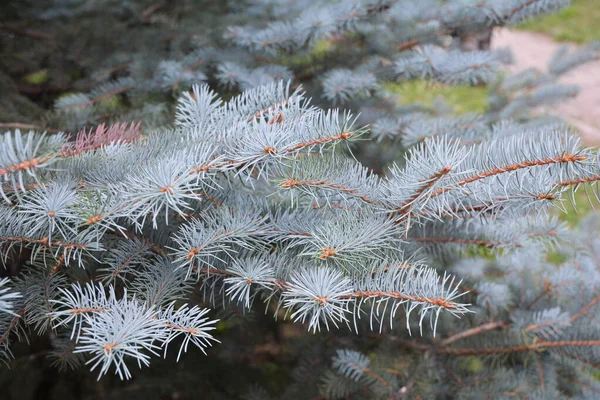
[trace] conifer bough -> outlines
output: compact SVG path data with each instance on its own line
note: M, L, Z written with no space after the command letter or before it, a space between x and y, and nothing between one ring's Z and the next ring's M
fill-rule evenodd
M281 398L487 399L492 398L596 398L600 388L594 377L600 363L598 221L589 217L573 232L551 215L552 208L562 209L575 191L600 181L597 151L583 146L564 123L548 117L527 115L530 108L573 96L578 89L557 83L559 75L599 55L597 44L557 53L545 74L534 70L499 77L497 71L511 59L508 51L465 51L459 38L557 9L570 3L563 0L415 1L313 1L251 0L255 13L224 35L235 50L195 49L182 58L158 61L152 75L140 54L93 73L94 88L58 98L51 118L53 127L86 127L77 135L45 134L27 123L4 123L0 149L0 244L4 263L20 257L29 259L14 278L0 280L0 356L10 364L15 342L47 333L52 347L48 355L58 368L88 367L99 378L113 372L121 379L136 378L135 388L153 388L133 366L145 367L176 351L178 362L187 350L207 352L206 367L230 384L230 377L216 366L216 353L223 360L243 360L245 344L234 342L229 324L249 323L259 310L279 320L277 328L291 327L311 331L295 346L278 345L276 350L299 361ZM490 84L487 110L482 114L451 115L444 104L403 106L385 83L414 77L453 86ZM176 100L174 126L163 127L168 103L147 104L147 94L159 91ZM175 374L165 374L164 380L198 381L198 371L187 364ZM225 101L200 81L241 94ZM252 362L270 349L250 343ZM270 398L263 389L254 388L248 398ZM123 104L145 106L123 115ZM244 326L244 334L260 331L261 325ZM353 111L329 110L336 102ZM310 51L325 44L325 57ZM122 122L93 126L108 119Z
M192 344L203 349L217 340L211 334L215 323L208 310L182 303L195 286L202 289L208 301L220 297L249 309L257 301L314 331L346 326L357 331L365 318L371 329L381 331L403 315L409 332L413 310L420 330L426 322L436 332L442 313L459 317L475 310L464 300L466 289L461 281L428 265L428 255L442 257L451 247L524 248L554 236L559 228L539 230L546 211L571 185L598 175L597 156L566 131L526 132L467 146L452 138L429 138L408 153L404 167L395 166L387 177L377 178L345 154L350 142L364 135L351 114L312 107L300 90L290 92L289 84L281 83L249 90L225 103L204 85L179 99L174 130L141 132L139 125L119 125L82 132L71 142L65 136L15 130L4 133L2 160L4 205L1 210L0 239L5 260L19 248L30 248L35 272L17 279L2 292L3 327L2 347L10 355L10 342L20 324L69 331L73 354L85 353L93 370L105 375L112 367L122 379L131 376L125 359L134 358L140 366L146 365L176 337L184 337L179 354ZM545 341L508 348L508 352L594 344L590 341ZM91 267L100 283L67 284L68 269ZM434 350L443 355L494 354L501 348ZM56 288L49 293L31 293L36 278ZM28 313L29 303L45 299L45 312ZM492 308L495 300L481 293L477 298L486 298Z

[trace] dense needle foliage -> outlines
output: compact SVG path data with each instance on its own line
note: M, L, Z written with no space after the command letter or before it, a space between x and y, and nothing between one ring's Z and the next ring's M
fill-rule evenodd
M598 45L557 53L547 73L531 70L504 76L501 65L510 62L510 51L489 51L477 39L491 29L567 6L565 0L457 1L315 1L255 0L223 8L217 19L228 23L206 35L210 42L163 60L133 53L106 72L91 72L91 89L59 96L43 122L52 132L11 122L0 139L0 246L10 277L0 280L0 355L13 370L1 372L13 384L32 367L20 357L19 342L48 343L30 358L42 360L52 396L121 398L154 395L217 398L380 398L385 399L594 398L600 388L594 376L600 363L598 222L591 217L573 232L553 216L581 185L600 181L597 150L584 147L570 127L556 118L531 112L534 106L554 103L576 94L577 89L556 83L561 73L598 56ZM489 109L483 114L452 115L444 103L403 105L385 87L391 82L417 78L447 85L489 85ZM83 20L95 5L55 2L45 11L29 16L53 22L70 13ZM129 6L128 13L150 24L158 8ZM82 370L83 388L68 382L56 370ZM549 252L560 253L560 265L548 262ZM108 0L103 13L121 9ZM133 382L112 384L108 375Z

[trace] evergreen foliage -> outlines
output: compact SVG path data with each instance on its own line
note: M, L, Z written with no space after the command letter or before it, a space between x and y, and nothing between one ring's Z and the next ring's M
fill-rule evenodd
M510 76L499 75L501 65L511 60L506 52L466 51L463 39L484 28L512 24L569 4L565 0L457 1L345 1L330 2L249 1L246 22L226 28L227 50L195 49L179 60L161 60L149 79L140 63L129 64L127 74L110 73L89 91L59 97L50 118L80 130L73 135L15 128L5 131L0 141L0 243L4 264L23 257L28 260L13 277L0 280L0 355L10 366L14 345L34 336L51 335L51 363L61 369L89 368L98 380L109 373L127 379L172 353L182 362L194 351L209 354L203 371L209 376L220 364L245 357L239 349L256 345L228 339L227 330L255 331L267 324L262 312L282 326L310 331L286 351L297 367L283 385L248 388L248 398L536 398L593 398L600 388L594 376L600 364L598 325L600 269L597 220L591 217L573 232L551 215L583 184L600 181L598 151L582 145L574 132L559 119L531 114L531 108L575 95L577 89L557 84L558 75L597 56L598 46L557 54L547 75L533 70ZM485 114L450 115L442 104L403 106L385 89L385 81L422 78L449 85L490 85L490 107ZM139 98L166 89L177 101L120 109L113 124L99 123L111 99ZM302 57L318 57L314 49L325 42L331 47L309 69ZM42 18L75 9L56 3ZM566 259L559 265L550 264L547 255L558 250ZM162 378L190 380L195 370ZM232 393L218 387L210 396L224 398Z

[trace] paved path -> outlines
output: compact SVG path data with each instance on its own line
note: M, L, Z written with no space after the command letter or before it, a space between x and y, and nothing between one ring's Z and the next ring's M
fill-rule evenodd
M559 115L566 119L578 128L584 141L591 145L600 145L600 61L595 61L580 66L570 71L561 77L560 81L566 84L574 84L579 86L581 91L577 97L567 102L552 106L551 112ZM547 71L547 65L550 58L561 44L554 41L549 37L543 34L503 29L495 31L491 47L496 48L509 46L512 50L516 62L508 68L513 71L518 71L528 68L534 67L543 71Z

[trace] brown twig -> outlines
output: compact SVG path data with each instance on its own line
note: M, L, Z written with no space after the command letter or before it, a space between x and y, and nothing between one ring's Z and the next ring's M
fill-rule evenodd
M400 210L400 216L405 215L410 210L410 206L424 193L432 187L437 182L452 171L452 167L446 166L433 174L421 184L421 186L416 189L412 196L409 197L404 203L397 207L398 210Z
M309 186L319 187L349 194L359 199L368 204L375 205L379 204L374 200L370 199L365 195L358 192L358 190L345 186L330 182L314 180L305 180L287 179L279 185L286 189L290 189L294 187Z
M50 128L46 128L38 125L20 123L16 122L11 122L9 123L0 123L0 128L28 129L31 130L47 131L52 133L56 133L60 131L59 130Z
M423 237L419 238L408 238L411 240L417 242L449 243L453 243L471 245L479 246L489 248L494 248L508 245L513 246L519 248L523 246L519 243L503 242L496 241L492 241L477 239L460 239L456 238L434 237Z
M142 12L140 16L141 21L145 24L147 24L151 23L150 17L156 12L165 6L165 2L166 1L162 0L148 7L144 10Z
M445 193L451 190L462 187L470 183L507 172L511 172L521 169L538 166L562 163L568 163L587 160L587 156L574 154L569 154L565 152L560 156L547 158L540 160L524 161L491 169L468 177L461 180L455 185L448 187L439 189L431 195L432 198Z
M600 346L600 340L570 340L548 341L543 340L534 343L517 346L510 346L486 348L440 348L436 351L440 354L459 356L494 355L492 354L506 354L542 350L560 347L583 347Z
M495 322L491 322L472 328L466 330L453 335L442 341L440 345L444 347L454 342L464 338L476 335L492 330L500 328L506 329L506 324L502 321Z
M43 40L50 40L54 38L54 36L48 33L18 27L2 24L0 24L0 29L10 33L13 33L18 35L30 37L34 39Z

